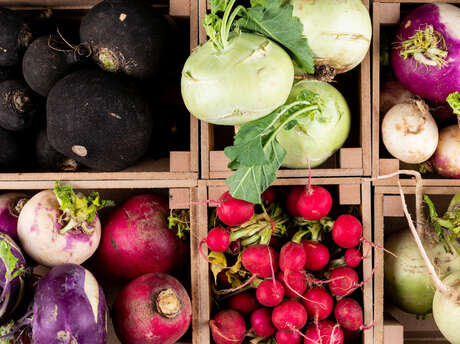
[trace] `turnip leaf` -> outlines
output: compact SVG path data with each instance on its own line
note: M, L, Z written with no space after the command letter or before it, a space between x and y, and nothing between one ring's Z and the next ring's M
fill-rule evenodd
M7 241L3 240L0 243L0 255L2 259L5 266L5 281L9 281L21 274L25 269L22 267L17 267L17 263L19 259L12 253L11 246Z
M454 92L450 94L449 95L446 100L447 102L451 107L455 115L460 116L460 93L458 92Z

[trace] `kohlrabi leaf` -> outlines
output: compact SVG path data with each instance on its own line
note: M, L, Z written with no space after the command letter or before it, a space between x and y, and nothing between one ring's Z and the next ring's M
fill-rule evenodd
M16 277L23 272L24 268L22 267L17 267L18 259L13 253L11 244L4 240L0 240L0 256L5 266L5 281L9 281Z
M14 330L16 326L14 320L10 320L9 322L4 324L5 325L0 326L0 335L1 339L0 340L0 344L5 344L20 343L15 340L15 334Z
M453 110L454 114L455 114L458 116L460 116L460 93L458 92L454 92L450 94L449 95L446 100Z
M307 73L314 74L314 63L313 54L308 45L307 39L303 34L303 26L298 17L292 16L293 6L285 1L281 0L266 0L264 1L253 1L255 6L240 12L242 17L238 20L237 24L240 29L247 32L255 32L263 35L275 41L287 49L294 59L302 68Z
M212 14L216 14L217 12L221 12L225 10L228 0L209 0L211 11Z

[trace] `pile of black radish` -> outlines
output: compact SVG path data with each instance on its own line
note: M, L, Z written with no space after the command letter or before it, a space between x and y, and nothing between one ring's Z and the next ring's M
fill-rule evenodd
M191 301L188 293L190 277L188 242L190 221L188 211L170 211L166 197L152 194L141 194L130 197L116 207L113 201L103 200L98 192L76 193L71 186L57 182L54 190L42 190L31 197L21 193L7 193L0 196L0 343L65 343L98 344L113 343L115 334L108 334L108 322L112 320L117 337L124 344L174 344L188 332L192 316Z
M0 8L0 139L2 146L0 157L0 170L12 172L33 170L58 171L92 170L101 171L120 171L133 165L146 156L155 159L169 156L169 150L182 150L189 143L181 139L173 140L187 131L175 120L180 117L185 126L184 114L186 110L183 105L171 104L160 85L176 85L167 92L175 92L179 85L180 66L183 62L180 57L166 58L166 52L171 46L170 40L174 40L185 31L183 27L154 10L150 4L141 0L104 0L89 10L77 25L71 25L50 12L23 16L21 12ZM174 47L170 53L186 56L188 49L184 52ZM161 133L154 138L153 131ZM177 142L181 142L183 146L177 148ZM161 120L155 117L168 117Z
M417 7L404 15L396 31L388 27L382 28L382 42L380 112L382 120L382 138L383 144L390 155L422 172L440 175L449 178L460 178L460 163L457 152L460 148L460 25L460 8L453 4L426 4Z
M363 236L363 229L360 220L339 207L333 207L333 199L329 191L322 186L295 186L288 190L270 187L262 194L263 204L255 207L251 203L233 198L227 191L216 201L217 207L211 214L210 229L200 248L203 258L209 262L212 275L212 296L214 312L209 324L214 342L218 344L240 343L315 344L342 344L345 340L357 338L361 332L371 328L373 324L363 324L363 299L360 288L373 277L361 275L358 268L364 258L362 250L364 241L370 244ZM210 251L208 255L204 250L205 243Z

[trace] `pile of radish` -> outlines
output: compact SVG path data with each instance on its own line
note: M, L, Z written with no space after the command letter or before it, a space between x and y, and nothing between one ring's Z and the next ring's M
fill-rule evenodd
M391 42L391 50L388 43L388 59L383 59L381 92L380 97L380 115L382 119L382 141L389 154L407 164L421 164L421 172L435 172L447 178L460 178L460 162L457 152L460 148L460 57L460 8L452 4L432 4L420 5L405 15L395 32L383 30L383 35L388 35ZM386 40L382 39L384 46Z
M31 197L21 193L9 193L0 195L0 342L29 343L60 343L105 344L115 342L115 334L107 332L112 318L116 335L123 344L173 344L182 338L189 328L192 314L190 297L182 282L187 282L188 266L188 233L190 222L187 210L170 212L166 197L156 195L144 194L133 196L113 209L114 202L102 199L98 192L78 193L69 185L56 182L55 189L41 191ZM114 295L114 285L120 288L118 295Z
M323 186L297 186L285 191L270 187L262 196L263 206L254 206L250 203L234 199L226 191L216 203L217 207L210 221L210 231L201 244L203 258L209 262L213 278L212 286L215 311L209 323L213 340L217 344L241 343L245 341L252 343L303 344L341 344L347 339L355 338L373 325L364 323L361 288L372 276L362 276L358 269L363 259L363 229L360 220L353 215L336 213L333 207L333 199L329 191ZM338 215L334 220L330 217L333 213ZM210 252L206 255L205 244Z

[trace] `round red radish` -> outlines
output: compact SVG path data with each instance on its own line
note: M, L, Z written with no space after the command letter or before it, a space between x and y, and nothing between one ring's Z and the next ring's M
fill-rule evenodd
M278 330L293 329L299 329L305 326L307 322L307 312L302 304L294 300L286 300L272 310L272 321L274 325Z
M353 268L357 267L361 263L362 257L360 250L356 248L350 248L346 250L344 257L345 262L347 266Z
M177 342L185 333L188 329L191 321L192 312L190 298L181 283L173 277L162 273L149 273L137 278L129 283L118 296L114 305L114 325L120 340L124 343L165 344L171 344Z
M268 307L272 307L276 306L281 303L284 297L285 291L283 285L279 281L271 279L266 279L261 282L258 286L256 291L256 295L258 302L264 306Z
M286 207L291 216L295 217L299 217L301 216L297 209L297 202L301 193L305 190L305 186L294 186L290 191L286 199Z
M226 273L228 271L222 270L224 271L219 272L217 276L217 282L219 289L227 289L231 288L231 284L228 279L228 277Z
M311 271L318 271L323 269L329 263L330 255L329 251L327 247L321 243L307 240L302 240L302 244L306 255L305 269Z
M253 311L260 307L258 302L254 293L248 292L245 292L234 295L228 301L228 307L233 310L237 311L243 315L246 316L250 315Z
M351 294L358 286L358 275L356 271L351 268L347 267L339 267L332 270L329 278L331 282L329 284L330 291L337 296L345 296Z
M266 308L261 308L256 310L251 314L250 319L250 323L252 328L254 332L258 337L265 338L272 336L275 333L276 329L273 325L271 318L271 311Z
M307 288L307 282L305 276L303 272L295 271L288 271L284 272L280 270L277 275L277 279L281 282L285 290L285 296L289 298L297 298L304 293Z
M209 231L206 239L206 243L208 247L211 251L219 252L223 252L227 250L231 243L230 238L230 234L228 230L224 228L220 227L215 227Z
M297 332L289 330L278 330L275 335L275 338L277 342L277 344L300 344L302 340L302 339L301 335Z
M321 287L313 287L307 291L304 295L303 303L306 308L309 317L319 320L323 320L329 317L333 310L333 299L330 293Z
M240 344L245 337L246 333L246 325L243 316L239 313L233 310L223 310L218 313L209 323L211 331L212 337L216 344Z
M357 331L362 329L363 323L363 312L362 308L358 302L353 299L349 298L344 298L337 302L334 311L334 315L338 323L345 329L352 331Z
M297 210L300 215L306 219L311 221L320 219L327 216L332 207L332 198L329 192L324 188L320 186L313 186L309 188L305 188L298 198L297 205Z
M270 187L262 193L261 197L264 203L266 204L270 204L276 201L277 197L277 194L274 188L272 187Z
M245 269L256 275L261 278L265 278L269 277L278 270L278 254L273 248L266 245L254 245L246 247L242 254L242 264Z
M227 225L233 227L238 226L249 220L253 216L254 212L254 204L250 203L246 201L237 199L231 196L227 190L219 199L219 203L217 209L217 215L222 222Z
M279 266L282 271L299 271L303 270L306 263L306 255L304 250L303 245L290 241L284 245L281 249L279 256Z
M356 339L360 333L360 331L351 331L344 328L342 330L343 332L345 341L350 341Z
M356 246L360 243L362 236L363 230L361 222L355 217L351 215L345 214L338 217L334 223L332 230L332 237L334 242L339 246L343 248L351 248Z
M313 323L308 326L305 333L305 337L304 344L342 344L344 340L343 332L339 325L334 323L330 320L321 320L317 325Z

